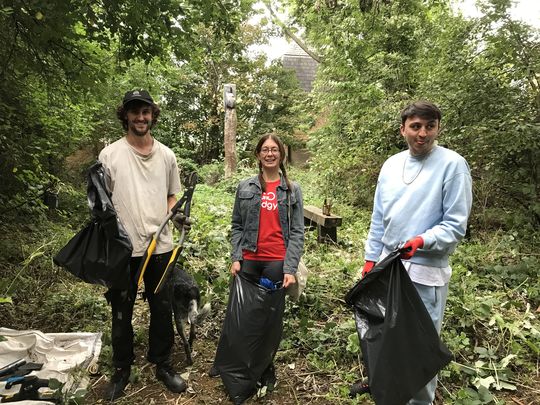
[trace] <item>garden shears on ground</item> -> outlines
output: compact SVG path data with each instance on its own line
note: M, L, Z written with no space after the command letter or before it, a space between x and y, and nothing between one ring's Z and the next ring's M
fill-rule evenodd
M136 276L137 282L137 287L140 287L149 261L156 247L158 239L161 233L170 220L177 214L181 213L185 220L189 221L190 212L193 193L198 180L198 176L196 172L192 172L187 177L185 183L186 189L181 197L171 209L155 233L142 259ZM155 289L154 293L157 294L163 287L182 250L186 236L189 231L189 227L183 226L181 232L178 244L174 249L172 253L166 268L160 280ZM185 225L190 225L187 221Z
M49 388L49 379L42 379L35 375L30 375L28 376L19 376L11 377L6 380L5 388L9 390L16 385L20 385L20 389L16 394L3 395L5 394L0 395L0 403L16 402L29 400L38 401L48 401L58 403L58 398L55 398L53 393L41 394L39 391L40 388Z

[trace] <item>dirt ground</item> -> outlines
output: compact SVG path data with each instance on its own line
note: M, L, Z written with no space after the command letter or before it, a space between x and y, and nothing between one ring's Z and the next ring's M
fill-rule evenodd
M156 405L209 404L233 404L228 398L220 378L210 378L207 373L211 366L217 342L218 336L200 336L194 345L194 364L190 367L186 366L185 357L178 337L174 355L175 367L188 382L188 390L180 395L169 393L165 388L154 376L154 367L145 360L143 355L139 356L135 366L139 368L139 376L136 382L128 385L125 396L114 403L119 405L134 404ZM305 360L300 358L294 363L295 368L291 369L288 364L276 363L278 384L275 391L262 397L253 397L244 404L249 405L268 405L311 404L315 405L332 404L354 404L373 405L374 403L368 395L354 400L329 396L331 389L338 385L344 386L343 381L339 381L334 375L313 372L309 371ZM523 387L516 392L510 392L498 397L497 404L540 405L540 378L536 378L537 382L536 387ZM100 375L93 378L86 399L88 404L104 404L109 402L101 399L108 377ZM437 395L435 405L452 404Z
M135 366L138 373L137 381L128 385L125 396L114 403L119 405L134 404L155 405L210 404L231 404L220 378L212 378L207 375L212 364L219 335L219 328L215 326L217 319L212 319L199 330L198 337L194 344L193 365L187 366L180 338L177 336L173 358L176 369L188 383L188 390L180 395L169 393L165 388L154 376L154 367L145 360L143 347L137 347L138 355ZM244 404L249 405L268 405L311 404L315 405L332 404L352 404L373 405L374 403L368 395L352 400L331 395L336 387L348 388L346 384L335 375L310 371L306 359L299 357L292 363L287 364L275 361L278 384L275 391L262 397L253 397ZM540 376L536 376L534 386L524 386L513 392L501 393L496 404L533 405L540 405ZM98 375L93 377L86 400L88 404L104 404L109 402L101 399L109 376ZM438 394L434 405L446 405L451 403L442 399Z
M153 377L154 367L148 364L141 366L139 381L127 387L125 397L115 403L123 404L231 404L228 398L220 378L210 378L207 373L211 365L214 353L207 340L199 340L195 345L195 354L193 367L185 367L185 362L182 354L177 350L175 354L176 368L188 382L188 390L180 395L169 393L160 382ZM250 404L326 404L335 402L324 398L324 394L331 382L326 376L319 376L306 372L289 373L287 365L277 364L277 372L278 384L275 391L261 398L254 397L245 403ZM108 379L104 376L94 378L87 398L90 403L108 403L101 398ZM328 382L321 383L324 379ZM211 346L215 349L215 345Z
M210 378L208 373L213 361L219 336L223 313L213 313L197 330L197 338L193 346L193 365L188 367L180 337L176 336L173 358L175 368L188 383L188 390L181 394L172 394L154 377L155 367L145 360L145 349L141 344L136 345L136 359L132 374L138 374L134 382L129 384L125 391L126 395L114 402L119 405L132 404L231 404L220 378ZM276 361L277 386L274 391L263 396L256 396L245 402L246 405L255 404L275 405L300 404L321 404L352 403L348 400L326 398L332 387L337 384L344 385L335 376L309 371L305 359L299 357L294 363L284 364ZM102 398L109 376L107 370L100 370L99 374L93 376L85 398L88 404L104 404L109 402ZM143 328L148 324L148 311L143 307L144 303L137 301L133 323ZM354 403L374 404L371 400L360 401Z
M181 394L171 394L154 376L155 368L145 360L146 348L145 339L148 322L148 311L144 302L138 300L135 309L134 322L136 333L136 359L132 372L133 382L127 386L124 397L114 402L119 405L198 404L233 404L228 398L220 378L209 378L208 371L212 365L223 317L223 310L212 313L198 329L193 351L193 366L187 365L180 337L176 336L175 346L173 354L173 362L176 369L188 383L188 390ZM275 363L278 383L274 392L247 400L245 405L332 404L374 404L369 395L353 400L347 399L344 394L337 396L336 391L347 392L348 384L337 375L314 371L303 356L299 355L292 361L289 353L287 362L281 360L279 351ZM518 385L517 391L496 393L497 404L540 405L540 370L527 385ZM105 345L100 360L100 368L91 378L84 404L105 404L109 402L102 399L110 372L107 366L109 353ZM27 325L15 324L12 316L7 316L6 311L0 310L0 324L17 329L23 327L46 330L46 325L33 324ZM452 404L438 395L434 405ZM452 392L452 387L445 387Z

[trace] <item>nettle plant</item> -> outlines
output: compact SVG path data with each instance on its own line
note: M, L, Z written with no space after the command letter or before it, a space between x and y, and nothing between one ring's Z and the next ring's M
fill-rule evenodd
M453 396L454 403L489 403L497 393L506 390L515 391L518 385L523 384L540 353L540 329L537 315L531 305L537 298L534 288L528 289L531 278L528 267L533 260L527 260L515 265L494 265L493 263L512 263L519 254L516 248L505 250L505 238L496 237L486 242L476 244L470 243L461 247L456 254L453 261L453 275L443 330L443 340L455 355L455 361L441 373L443 380L468 385ZM510 268L515 271L512 277L506 277Z

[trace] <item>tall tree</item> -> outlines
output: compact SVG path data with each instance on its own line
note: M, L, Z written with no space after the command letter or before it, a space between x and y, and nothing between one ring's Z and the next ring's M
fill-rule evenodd
M201 42L199 55L188 63L179 65L169 71L164 88L164 114L159 130L160 136L164 136L169 144L177 146L179 154L198 163L207 163L223 157L224 112L222 86L226 83L235 83L237 90L236 106L238 119L237 144L240 153L245 149L250 147L253 139L264 132L275 131L283 135L292 134L298 120L298 114L294 114L292 110L304 98L292 73L284 71L278 63L266 66L266 57L252 58L248 56L248 47L262 40L256 27L245 23L232 44L218 37L208 28L202 26L199 36Z
M405 103L422 98L432 99L444 108L444 129L440 141L463 154L471 164L480 210L474 210L493 218L505 218L504 213L518 206L522 215L511 216L517 223L539 222L539 125L539 71L540 51L538 31L509 17L510 0L487 0L482 2L484 14L482 18L468 20L454 14L449 1L396 0L385 2L359 2L346 0L307 2L303 0L290 0L289 4L296 19L306 27L307 37L323 57L319 76L320 104L328 116L328 124L314 134L311 145L319 151L313 164L321 171L336 194L344 194L346 199L357 204L370 204L378 169L385 158L405 146L399 135L399 110Z
M118 99L120 90L112 87L117 81L118 73L126 70L126 65L140 59L148 63L154 58L160 57L169 60L172 54L178 63L188 61L199 51L198 32L200 26L212 27L215 36L230 39L250 10L252 0L221 0L216 2L152 0L146 2L106 0L99 2L53 0L45 2L36 0L9 0L2 3L0 10L0 39L4 45L0 50L0 90L4 96L0 106L5 113L0 119L0 176L4 179L0 197L0 205L13 207L40 194L36 189L56 180L56 174L61 171L62 159L84 139L103 137L99 130L100 116Z

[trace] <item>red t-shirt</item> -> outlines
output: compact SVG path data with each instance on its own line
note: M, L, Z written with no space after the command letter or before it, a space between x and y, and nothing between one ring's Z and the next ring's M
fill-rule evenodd
M257 246L257 251L253 252L246 250L243 251L243 258L249 260L269 261L280 260L284 260L286 252L279 216L277 195L276 191L277 187L280 183L280 179L276 181L266 183L266 192L262 193L261 201Z

